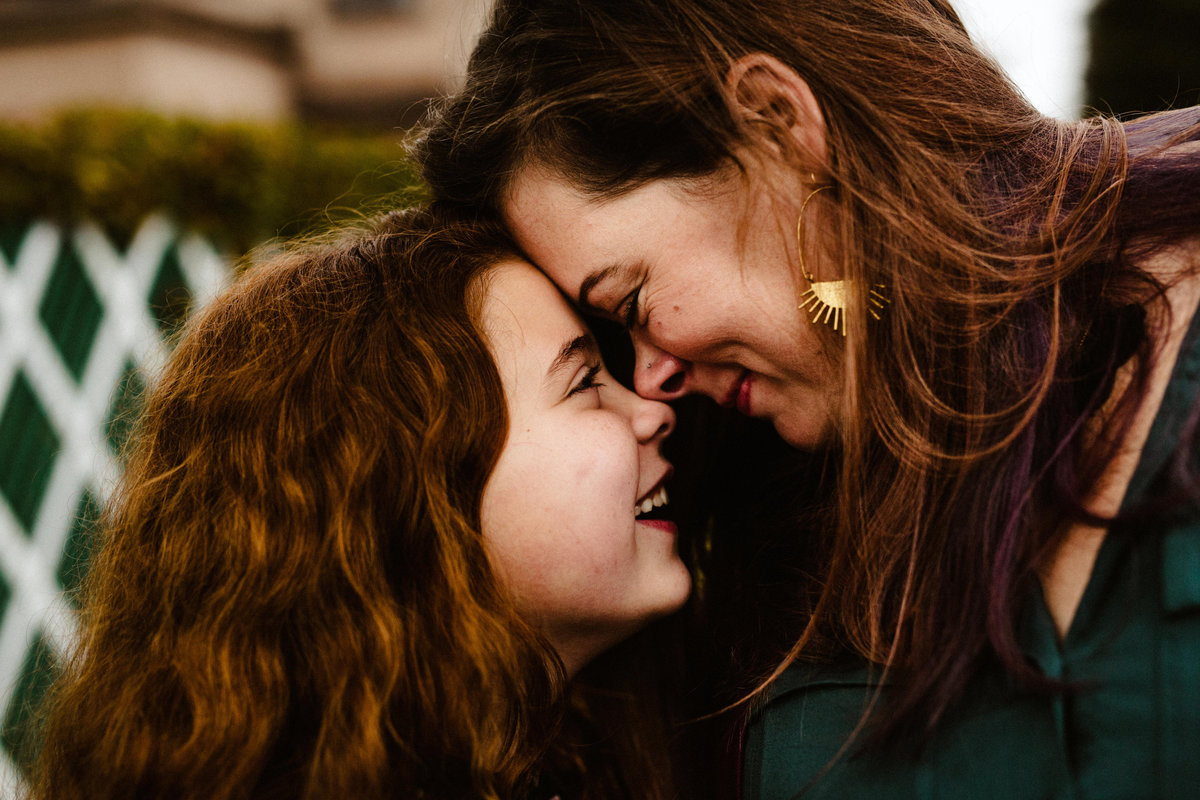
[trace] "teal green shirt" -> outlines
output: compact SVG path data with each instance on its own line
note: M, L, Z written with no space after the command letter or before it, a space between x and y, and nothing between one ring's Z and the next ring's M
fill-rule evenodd
M1077 691L1043 696L1013 687L999 668L981 673L919 758L884 757L852 748L835 759L878 687L869 669L834 670L827 667L794 666L775 684L765 708L754 717L747 732L742 775L743 800L781 800L794 797L825 798L996 800L1114 800L1120 798L1200 799L1200 509L1189 507L1169 522L1114 525L1102 545L1078 611L1061 643L1041 594L1028 603L1019 638L1026 652L1046 675L1078 685ZM1200 387L1200 322L1194 321L1125 499L1127 509L1142 499L1168 463Z

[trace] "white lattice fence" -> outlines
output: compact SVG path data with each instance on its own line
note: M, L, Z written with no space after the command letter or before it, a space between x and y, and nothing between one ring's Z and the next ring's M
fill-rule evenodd
M0 794L11 796L20 785L22 765L31 750L25 723L75 638L73 592L85 568L91 530L89 524L109 495L119 470L118 448L133 401L166 357L164 336L186 311L207 301L229 277L228 265L206 241L182 235L162 217L149 217L123 252L93 225L67 230L39 223L0 245L0 722Z

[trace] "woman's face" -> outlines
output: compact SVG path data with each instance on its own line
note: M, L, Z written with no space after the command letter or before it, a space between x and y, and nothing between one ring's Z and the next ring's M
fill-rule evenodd
M516 178L504 209L507 221L522 249L583 311L625 322L636 350L635 386L641 396L664 400L699 392L753 417L770 420L783 439L795 447L814 448L830 440L839 403L840 365L797 302L807 285L797 286L796 227L800 204L778 200L766 192L749 192L740 176L715 180L700 193L675 180L658 180L610 199L590 199L558 177L530 167ZM819 194L806 212L806 224L812 225L820 199Z
M507 441L484 492L482 510L484 537L495 568L532 622L546 634L571 672L651 620L680 608L690 591L690 575L678 555L676 526L662 517L666 500L664 486L672 471L659 448L674 426L674 413L666 404L641 398L621 386L605 370L593 337L554 286L530 264L516 261L497 266L486 278L482 320L503 384L510 420Z

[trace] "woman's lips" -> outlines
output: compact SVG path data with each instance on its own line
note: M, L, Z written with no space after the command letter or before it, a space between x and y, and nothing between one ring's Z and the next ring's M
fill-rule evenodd
M737 388L736 401L736 406L739 412L748 417L751 413L752 374L747 372L743 377Z
M719 402L720 406L727 408L737 408L745 414L748 407L750 371L746 370L739 374L729 387L724 396Z
M678 530L676 523L670 520L654 519L637 519L636 522L642 525L648 526L673 535L678 535Z

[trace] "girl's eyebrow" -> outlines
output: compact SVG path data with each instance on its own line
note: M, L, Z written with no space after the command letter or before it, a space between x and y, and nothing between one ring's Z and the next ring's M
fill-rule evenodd
M583 333L566 342L561 348L549 367L546 374L546 382L550 382L561 372L586 355L593 355L598 353L598 346L593 336L589 333Z

